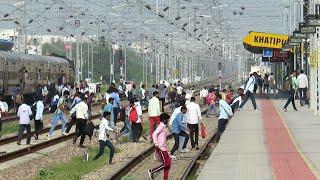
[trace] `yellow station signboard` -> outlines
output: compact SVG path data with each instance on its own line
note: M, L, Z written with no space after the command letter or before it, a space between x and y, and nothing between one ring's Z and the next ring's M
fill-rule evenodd
M258 32L251 32L243 39L243 43L253 47L268 48L280 49L283 48L284 44L288 41L289 37L290 36L279 34L273 34Z

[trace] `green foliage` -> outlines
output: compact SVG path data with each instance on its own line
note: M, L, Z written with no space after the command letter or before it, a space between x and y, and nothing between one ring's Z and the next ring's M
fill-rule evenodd
M94 52L93 57L94 81L100 81L102 75L103 80L109 82L110 66L110 48L104 38L100 36L98 44L94 44L93 49ZM127 80L134 80L138 82L142 81L142 61L140 57L131 49L127 49ZM66 52L64 49L64 43L61 39L56 41L51 41L51 44L47 43L43 44L42 50L44 55L50 55L54 53L62 56L66 56ZM83 66L83 77L87 77L87 69L88 49L89 47L89 56L91 59L91 53L92 43L82 42L82 55L84 63ZM116 82L119 82L120 76L120 64L119 59L124 58L124 50L121 54L121 51L116 51L114 55L115 63L115 78ZM76 52L76 46L73 42L72 56L73 54L72 60L76 59L75 58ZM111 58L112 61L112 55Z
M16 122L11 122L9 123L3 123L2 128L1 134L3 135L14 134L12 133L17 133L19 129L19 124Z
M81 179L81 176L97 170L102 167L108 162L109 156L109 152L110 152L108 148L106 148L103 156L102 156L97 160L92 160L93 158L99 150L98 146L93 148L90 147L86 150L89 154L89 160L88 162L84 162L82 155L82 154L78 156L73 158L70 162L63 164L56 164L46 168L39 170L37 175L35 179L40 180L48 179L53 180L68 179L72 180L76 180ZM116 153L119 152L119 149L116 149Z

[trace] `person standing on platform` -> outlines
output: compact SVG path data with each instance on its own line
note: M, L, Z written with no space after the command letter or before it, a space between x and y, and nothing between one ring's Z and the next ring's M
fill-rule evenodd
M276 90L276 85L274 75L272 72L268 78L269 88L267 93L270 94L272 89L273 93L276 93L275 88Z
M51 126L47 136L48 136L48 139L51 139L52 132L53 132L56 126L59 121L60 119L62 123L62 127L61 131L62 135L67 135L67 133L65 131L66 123L67 121L64 115L65 105L65 101L68 97L69 95L69 91L65 91L62 97L60 97L57 103L57 108L54 113L51 120Z
M168 114L164 113L160 115L160 124L152 135L153 141L156 148L155 152L159 158L159 159L162 163L161 165L151 170L148 170L148 174L150 179L154 179L153 178L154 173L156 173L162 170L164 170L164 175L163 179L166 180L168 180L169 172L171 165L171 159L167 150L167 139L168 133L166 127L167 124L170 117Z
M27 133L27 140L26 144L29 145L31 141L31 132L30 121L30 117L32 114L31 107L26 104L25 104L23 100L21 100L21 104L18 109L17 115L19 118L20 119L19 124L20 127L19 128L18 139L17 144L20 145L21 145L21 141L23 134L23 133L26 129Z
M257 110L257 107L254 95L253 92L254 94L254 88L257 76L258 76L256 72L255 71L249 79L246 85L245 86L244 91L245 95L246 95L244 99L240 105L240 109L241 111L243 107L246 103L249 98L251 99L254 109L255 110Z
M305 71L301 70L300 73L297 78L298 79L299 97L301 106L305 105L302 103L308 104L307 94L308 84L308 78L304 72Z
M187 106L187 114L188 112L187 119L187 126L190 132L190 137L192 150L193 149L199 150L198 144L199 130L199 122L202 120L200 107L199 105L195 103L195 97L191 97L190 103Z
M36 102L35 101L36 112L34 122L35 128L35 132L34 136L37 141L38 139L38 137L43 127L43 123L42 119L43 117L44 105L42 96L39 96Z
M153 96L149 101L148 110L148 114L150 123L149 130L150 139L152 140L152 135L156 127L154 127L160 123L160 113L161 115L160 106L160 102L158 98L159 96L159 92L155 91L153 94Z
M217 132L215 133L214 138L215 142L219 142L221 136L225 130L225 128L229 120L229 118L233 116L232 108L228 105L226 101L222 100L222 98L220 94L218 94L217 97L217 101L219 104L220 114L218 120L219 118Z
M294 111L298 111L295 105L295 96L298 85L298 80L296 76L297 76L297 75L296 71L293 71L291 75L287 78L287 81L289 81L289 86L291 87L287 90L289 90L289 97L284 107L283 108L283 109L286 113L287 109L287 108L290 103L291 102L293 106L294 110Z
M86 136L85 130L87 123L88 117L88 111L87 98L84 96L81 97L82 101L78 103L75 107L71 109L70 114L74 113L75 111L76 115L76 124L77 130L76 135L73 140L73 144L75 144L77 140L77 138L81 136L80 143L79 147L84 148L83 144L85 139L85 134Z
M112 160L114 155L115 149L111 141L107 138L106 134L106 130L110 130L108 131L114 132L114 130L112 128L108 126L110 118L111 113L109 112L105 112L103 113L103 117L101 120L99 127L99 146L100 146L98 154L95 156L93 160L96 160L102 156L104 152L104 150L106 146L110 149L109 162L107 163L112 164L113 164Z

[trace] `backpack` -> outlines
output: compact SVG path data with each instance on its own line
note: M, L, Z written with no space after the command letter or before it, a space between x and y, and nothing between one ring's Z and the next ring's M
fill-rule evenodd
M92 137L94 132L94 128L95 128L93 123L90 121L88 121L84 130L85 134L89 136L90 140L91 140Z
M30 117L31 121L34 117L35 118L37 107L36 108L37 104L38 101L37 100L34 104L33 103L31 107L32 115Z
M135 123L138 119L138 116L137 112L136 107L132 107L129 114L129 119L131 123Z
M49 111L50 113L54 113L57 109L57 105L59 100L59 98L55 100L54 101L54 96L51 101Z

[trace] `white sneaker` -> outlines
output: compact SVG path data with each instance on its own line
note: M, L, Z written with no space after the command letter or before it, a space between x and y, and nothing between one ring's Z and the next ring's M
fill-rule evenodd
M178 158L176 156L172 155L170 155L170 157L172 160L176 160Z
M183 150L182 148L181 153L186 153L190 152L190 150L186 148L184 149Z
M150 179L153 179L153 175L151 171L152 170L148 170L148 174Z
M51 139L51 135L48 134L47 136L47 140L50 140Z
M65 132L61 134L64 135L66 136L70 134Z
M238 108L238 111L243 111L242 108Z

